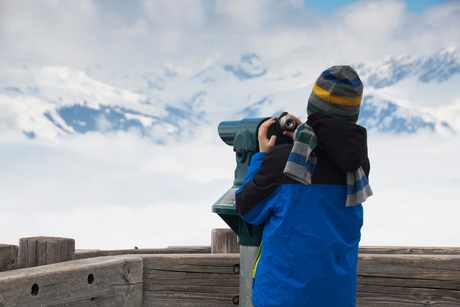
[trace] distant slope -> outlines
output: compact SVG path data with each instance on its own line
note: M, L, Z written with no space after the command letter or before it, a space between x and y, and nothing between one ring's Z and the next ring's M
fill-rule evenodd
M134 76L129 81L136 84L136 91L128 90L129 86L112 86L94 79L83 72L67 67L52 66L16 71L21 77L17 85L0 85L0 128L21 131L28 138L42 137L54 139L74 134L97 133L112 133L118 131L134 131L157 142L167 142L168 138L179 139L189 136L198 125L215 125L222 120L275 115L286 109L293 113L304 114L306 102L314 80L305 81L300 74L285 76L272 72L256 54L242 55L240 62L235 64L215 64L193 76L183 76L168 70L149 76ZM359 123L371 130L383 133L413 133L423 129L438 132L460 132L460 94L457 88L460 81L460 51L456 48L446 48L427 58L415 58L408 55L389 56L380 63L361 63L354 65L365 85L365 93Z

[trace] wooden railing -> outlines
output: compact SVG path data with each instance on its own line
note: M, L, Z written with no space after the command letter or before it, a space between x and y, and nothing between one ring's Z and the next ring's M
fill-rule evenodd
M13 306L202 306L234 306L238 304L239 282L239 253L211 253L211 250L229 252L238 250L234 242L215 242L221 240L237 240L228 230L217 230L218 233L212 243L213 247L175 247L160 249L142 249L103 251L95 250L89 251L77 250L71 260L58 263L0 272L0 307ZM380 306L460 306L460 248L396 247L360 247L358 267L357 306L375 307ZM21 247L11 248L11 245L0 245L0 268L11 269L11 255ZM9 262L9 266L1 265Z
M362 247L360 251L358 265L357 306L393 306L397 307L414 306L460 306L460 248L397 247Z

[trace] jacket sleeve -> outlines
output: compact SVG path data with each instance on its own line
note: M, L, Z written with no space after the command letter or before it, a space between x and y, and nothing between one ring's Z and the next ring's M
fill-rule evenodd
M268 154L260 153L254 155L250 165L242 187L237 191L235 196L237 213L248 223L258 225L263 224L269 216L279 197L279 188L281 184L281 180L283 176L282 171L286 162L280 157L276 145Z

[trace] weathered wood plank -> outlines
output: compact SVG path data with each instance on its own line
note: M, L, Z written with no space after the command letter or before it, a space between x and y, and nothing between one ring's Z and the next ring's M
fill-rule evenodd
M141 301L144 306L235 306L233 299L238 299L239 285L239 254L141 254L137 255L95 258L0 273L0 307L7 306L85 306L89 304L96 306L130 306L134 302L139 305ZM359 254L358 267L357 306L369 307L392 306L460 306L460 255L450 254L453 250L434 249L435 255L414 254L414 250L404 253L404 248L390 248L382 247L380 251L395 251L395 254ZM132 271L128 266L102 266L109 259L127 261L135 259L140 262L137 268L138 281L128 277ZM95 285L96 281L100 282L97 289L90 285ZM94 280L90 284L90 274ZM14 272L23 272L17 276Z
M18 258L18 246L14 245L2 244L0 244L0 272L3 271L12 270L17 268Z
M142 306L142 294L143 262L141 257L104 257L73 261L3 272L0 273L0 306L68 306L72 307L83 306Z
M362 287L358 286L357 303L357 307L379 307L383 306L392 307L410 307L443 306L447 307L454 306L460 306L460 298L458 294L448 290L402 287L388 287L370 286Z
M19 254L18 267L23 268L32 267L41 265L50 264L71 260L74 258L75 250L75 239L52 237L30 237L28 238L21 238L19 244Z
M229 228L214 228L211 233L211 253L240 253L240 246L237 241L237 235Z
M424 255L422 254L431 255L460 255L460 247L422 247L408 246L410 247L404 246L360 246L359 251L360 254L413 254L418 255L416 254Z
M144 262L144 285L143 306L176 306L206 307L223 306L235 306L233 301L238 299L239 291L239 254L231 254L189 255L142 255Z
M27 238L23 238L25 239L20 239L19 250L19 260L18 267L20 268L33 267L38 265L37 258L37 247L36 240L27 240Z
M372 255L360 254L358 264L357 306L429 306L433 305L440 306L460 306L460 255L440 255L376 254Z
M134 248L136 249L113 250L76 250L74 258L76 260L80 259L84 259L93 257L108 256L124 255L137 254L210 254L210 246L172 246L166 248L146 249L142 249Z

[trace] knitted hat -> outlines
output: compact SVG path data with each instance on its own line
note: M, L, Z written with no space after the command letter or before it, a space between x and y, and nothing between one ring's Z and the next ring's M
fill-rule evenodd
M358 119L363 90L363 85L356 71L349 66L333 66L322 73L316 81L308 101L307 110L308 114L319 112L330 115L345 121L352 122L356 122Z

